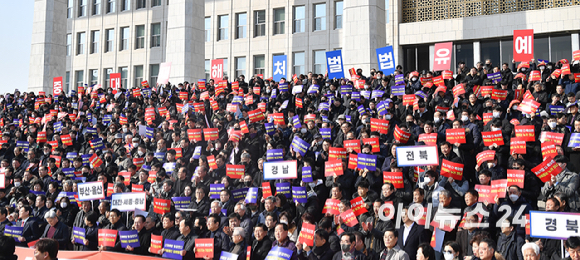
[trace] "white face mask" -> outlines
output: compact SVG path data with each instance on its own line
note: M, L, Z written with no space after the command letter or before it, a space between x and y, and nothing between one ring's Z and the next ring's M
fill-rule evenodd
M385 115L385 119L388 120L390 120L392 116L390 114L386 114L388 115Z
M307 130L306 128L301 128L301 133L304 134L308 131Z
M440 118L436 117L434 119L434 123L439 123L441 121Z
M469 120L468 116L464 115L461 117L461 119L463 122L467 122Z
M556 128L557 124L556 122L548 122L549 127L553 129Z
M123 132L126 133L127 133L128 129L127 128L123 128Z
M417 79L418 78L414 77L410 80L415 81L417 81Z
M426 183L430 183L431 180L430 177L424 177L424 182Z
M546 68L544 66L540 66L539 68L540 70L544 70Z
M493 131L497 131L501 130L501 128L491 127L492 132Z
M487 163L488 167L488 168L492 168L496 166L496 164L494 163Z
M452 260L454 257L452 253L444 253L444 259L447 260Z
M18 187L22 184L19 182L14 182L14 186L17 187Z
M512 108L513 110L517 110L518 105L517 107L517 105L513 105Z
M139 150L138 152L137 150L137 152L139 156L143 156L144 153L143 152Z
M493 118L499 118L501 114L500 112L493 112Z
M66 208L67 207L67 203L65 202L61 202L60 204L61 208Z
M552 66L549 66L546 68L551 69L552 69Z
M522 69L521 67L521 71L525 72L526 70L527 72L527 68L523 67Z
M517 201L519 199L519 195L514 194L510 194L512 195L509 195L510 200L513 202Z

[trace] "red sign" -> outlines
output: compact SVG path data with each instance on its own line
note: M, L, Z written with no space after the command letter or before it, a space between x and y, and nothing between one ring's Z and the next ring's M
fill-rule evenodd
M223 66L223 59L219 59L215 60L211 60L211 79L213 79L215 81L222 80L223 76L224 69Z
M435 48L433 64L433 69L434 71L438 71L449 70L451 66L451 56L453 43L451 42L446 42L444 43L439 43L435 44Z
M436 145L437 141L438 134L436 133L426 134L428 133L424 133L419 135L418 140L419 142L423 142L427 145Z
M535 140L535 129L533 125L517 125L519 126L515 126L515 136L521 138L527 142L534 142Z
M494 198L492 197L491 190L491 186L489 185L475 185L474 189L479 192L479 197L478 202L486 203L490 203L493 204L494 202Z
M37 133L37 142L39 143L43 143L47 142L46 133L46 131L41 131Z
M92 155L89 160L91 165L92 165L93 169L94 168L101 166L103 163L103 161L98 157L96 153Z
M69 134L65 134L67 135L62 135L60 136L61 138L62 143L67 146L72 146L72 140Z
M560 173L562 170L558 164L551 158L546 158L542 163L535 167L530 170L544 183L550 180L551 177L556 175Z
M244 175L245 167L244 165L228 165L230 164L226 165L226 172L227 176L233 179L242 179Z
M394 134L395 140L399 142L404 144L407 143L410 137L411 133L401 130L397 124L395 127Z
M206 238L200 239L202 238L198 238L196 239L195 240L195 249L196 247L195 254L195 258L201 259L206 257L209 258L213 258L214 252L214 238Z
M465 130L464 128L459 128L457 129L446 129L446 139L449 143L453 144L458 143L466 143Z
M362 197L358 196L360 197L355 198L350 201L351 205L351 208L357 217L369 211L367 210L366 205L366 204L362 198Z
M501 130L496 130L498 131L482 132L481 132L483 140L485 146L490 146L494 144L496 144L499 146L504 145L504 141Z
M534 58L533 56L534 52L534 37L533 28L528 30L514 30L513 35L513 60L516 62L527 62Z
M348 169L356 169L358 164L358 155L353 153L350 153L348 157Z
M525 171L523 170L516 170L508 169L507 172L507 178L508 182L507 183L507 187L509 187L513 185L516 185L522 189L524 188Z
M249 111L248 114L250 123L258 122L264 120L265 118L263 113L260 109L256 109L256 110ZM264 103L259 103L262 104L266 104Z
M383 177L384 183L392 183L396 189L404 189L403 174L402 172L383 172Z
M99 229L98 232L98 246L110 247L114 247L116 242L117 234L117 230L107 229Z
M322 212L324 214L328 213L334 215L339 215L340 213L338 207L340 200L336 199L328 198L325 203Z
M363 144L369 144L372 146L372 150L370 150L374 153L376 153L380 152L380 146L378 137L374 137L376 138L366 138L362 140ZM346 156L345 157L346 159Z
M442 72L442 75L444 80L449 79L453 79L453 72L448 70L446 70Z
M63 82L62 77L54 77L53 80L53 96L57 96L61 94L63 90Z
M262 189L263 197L266 198L272 196L272 192L271 187L269 182L263 182L262 185Z
M219 133L217 128L205 128L203 130L205 141L214 140L218 140L219 138Z
M403 95L403 105L405 106L409 105L413 105L413 103L415 100L415 95L413 94L409 94L407 95Z
M346 148L333 147L329 147L329 154L328 156L330 160L339 160L346 159L347 157L347 153Z
M132 187L132 192L143 192L144 190L144 185L133 184Z
M579 60L580 60L580 50L575 50L577 51L573 51L573 59L574 61Z
M456 97L462 94L465 94L466 92L463 86L463 84L459 84L455 86L452 90L454 97Z
M352 227L359 223L356 217L356 216L352 210L353 209L349 209L340 214L340 217L344 222L347 226Z
M371 118L371 131L377 131L382 134L388 134L389 128L389 121L387 120L379 119L375 118Z
M530 75L529 80L532 81L540 81L541 79L540 71L538 70L534 70L530 72Z
M191 141L202 141L202 136L201 134L202 130L200 129L189 129L187 130L188 138Z
M109 85L114 91L121 89L121 73L112 73L110 74Z
M443 176L452 178L461 182L463 173L464 165L460 163L457 163L453 162L443 159L441 165L441 175Z
M154 208L154 212L162 215L171 211L171 200L169 199L164 199L154 198L153 200Z
M303 222L301 231L300 232L298 240L298 243L305 243L309 246L312 247L314 244L313 240L314 238L315 229L316 229L314 224L310 224L305 222Z
M476 161L478 166L482 166L480 165L484 162L493 160L495 157L495 150L488 150L480 152L476 156Z
M553 158L558 155L556 148L556 145L552 142L545 142L541 144L541 146L542 158L545 159L549 157L549 158Z
M158 254L160 253L158 252L162 249L163 245L163 237L160 235L155 235L151 234L151 242L150 249L151 253Z
M513 137L510 141L510 154L515 154L513 153L520 154L526 154L526 142L523 138Z
M343 175L342 162L343 161L337 160L330 160L326 162L325 163L325 175L326 177L331 176L338 176Z
M508 90L493 89L492 92L491 98L497 100L502 100L502 101L506 99L508 94Z
M433 78L433 83L437 86L443 86L444 84L444 80L442 76L438 76Z
M354 139L356 140L344 140L343 143L343 147L348 150L350 148L359 153L361 152L360 146L360 140L358 139Z
M210 168L215 170L216 169L218 168L215 160L215 156L213 155L209 156L207 156L208 164Z

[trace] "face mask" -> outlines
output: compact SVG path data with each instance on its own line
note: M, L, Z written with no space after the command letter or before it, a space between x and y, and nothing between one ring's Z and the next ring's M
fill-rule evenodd
M510 194L512 195L509 195L510 200L513 202L517 201L519 199L519 195L514 194Z
M112 157L107 157L105 158L107 162L111 162L112 161Z
M60 204L61 208L66 208L67 207L67 203L65 202L61 202Z
M389 120L393 117L389 114L387 114L386 116L385 114L385 119L388 120Z
M496 166L496 164L494 163L488 163L487 166L488 164L488 168L492 168Z
M307 130L306 128L301 128L301 133L304 134L308 131Z
M350 104L350 107L355 107L357 105L353 104Z
M531 114L526 114L527 119L528 118L531 118Z
M518 105L517 107L517 105L513 105L512 108L513 110L517 110Z
M492 132L493 131L497 131L501 130L501 128L491 127Z
M343 252L345 253L350 251L350 248L351 246L347 244L341 244L341 248L342 252Z
M524 72L527 71L527 67L526 69L525 67L520 70Z
M19 182L14 182L14 186L17 187L18 187L22 184Z
M156 179L156 183L157 181L158 183L162 181L162 178L161 177L157 177Z
M328 87L330 84L328 83L324 84Z
M540 70L544 70L546 68L544 66L540 66L539 68Z
M430 183L431 180L430 177L424 177L424 182L426 183Z
M556 122L550 122L548 123L549 127L553 129L554 128L556 128L557 124Z
M551 69L552 69L552 66L549 66L546 68Z
M436 117L435 119L434 117L434 123L439 123L441 121L440 118Z
M220 95L219 98L222 99L225 97L222 95Z
M447 260L452 260L454 258L452 253L444 253L444 259Z
M266 89L266 93L270 93L272 91L270 89Z
M415 81L417 81L417 79L418 78L414 77L410 80Z
M144 153L141 151L139 151L137 152L139 156L143 156Z
M123 132L126 133L127 133L128 129L127 128L123 128Z
M252 184L252 182L250 181L245 181L244 184L246 187L250 187Z
M461 117L461 119L463 122L467 122L469 120L468 116L465 115Z
M370 123L370 119L368 118L367 118L363 120L364 125L365 124L369 124Z
M493 118L499 118L501 114L500 112L493 112Z

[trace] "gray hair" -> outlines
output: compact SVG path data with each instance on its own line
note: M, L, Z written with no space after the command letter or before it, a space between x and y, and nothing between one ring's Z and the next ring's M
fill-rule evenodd
M245 213L246 209L246 206L241 202L240 202L235 205L238 206L239 206L240 210L244 211Z
M240 235L241 236L244 238L245 238L245 232L243 228L241 227L234 227L232 236Z
M536 243L532 242L528 242L523 245L521 249L522 250L522 254L524 254L526 250L531 249L533 249L536 256L538 256L540 253L540 249L538 245Z
M215 203L217 203L221 209L222 205L221 201L217 200L215 200L211 202L211 206L212 205ZM219 213L218 211L217 213Z
M447 198L450 198L451 197L451 193L447 190L441 190L440 192L439 190L439 195L443 195Z
M57 216L55 211L54 210L50 210L48 211L44 214L44 218L46 219L49 218L53 219L51 218L56 218Z

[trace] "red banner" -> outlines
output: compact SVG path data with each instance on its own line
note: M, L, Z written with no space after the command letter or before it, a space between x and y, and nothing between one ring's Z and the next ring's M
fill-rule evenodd
M427 145L436 145L437 141L438 134L436 133L426 134L428 133L424 133L419 135L418 140L419 142L423 142Z
M540 81L541 79L540 71L538 70L534 70L530 72L529 81Z
M348 150L349 147L358 153L362 152L361 151L360 146L360 140L358 139L354 139L356 140L344 140L343 143L343 147Z
M63 90L63 81L62 77L54 77L53 80L53 96L57 96L61 94Z
M487 151L483 151L477 154L476 157L477 165L480 166L484 162L493 160L495 157L495 150L485 150Z
M507 183L507 187L509 187L513 185L516 185L522 189L524 188L525 172L524 170L518 170L508 169L507 172L507 178L508 182Z
M528 30L513 30L513 60L516 62L527 62L534 58L534 37L533 28Z
M413 105L413 103L415 100L415 95L413 94L406 94L408 95L403 95L403 105L405 106L409 105Z
M464 165L460 163L457 163L453 162L443 159L441 165L441 175L443 176L452 178L461 182L463 173Z
M98 157L96 153L90 157L89 161L93 168L95 168L101 166L103 163L103 161Z
M344 222L347 226L352 227L359 223L356 217L356 216L352 210L353 209L349 209L340 214L340 217Z
M343 175L342 162L343 161L337 160L330 160L326 162L325 163L325 175L326 177L331 176L338 176Z
M367 209L366 207L366 204L362 198L363 197L356 197L350 201L351 205L351 208L356 216L359 216L369 211Z
M549 156L549 158L553 158L558 155L556 148L556 145L552 142L545 142L541 144L542 159L547 159Z
M268 197L272 196L272 192L270 182L263 182L262 185L262 193L264 198L268 198Z
M491 183L491 193L493 198L496 198L494 197L498 196L498 198L505 198L506 196L506 192L508 180L506 179L502 179L498 180L492 180Z
M474 189L477 191L478 191L479 197L478 202L494 204L494 198L492 197L491 190L491 186L489 185L475 185Z
M411 133L401 130L397 124L395 127L394 134L393 132L394 136L395 140L396 140L400 143L405 144L407 143L411 135Z
M508 94L508 90L493 89L492 92L491 98L497 100L502 100L502 101L506 99Z
M303 222L301 231L300 232L298 240L298 243L306 243L308 246L313 247L314 243L314 236L315 230L316 228L314 224L310 224L305 222Z
M151 234L151 240L150 251L155 254L159 254L159 251L162 249L163 245L163 237L160 235L155 235Z
M558 164L551 158L546 158L542 163L535 167L530 170L544 183L550 180L551 177L556 175L560 173L562 170Z
M347 155L346 148L333 147L329 147L329 160L339 160L346 159L347 157Z
M115 246L115 244L117 236L117 230L107 229L99 229L98 232L98 246L113 247Z
M453 43L451 42L446 42L444 43L439 43L435 44L435 49L433 63L433 70L436 71L440 71L449 70L451 66L451 56Z
M358 165L358 155L353 153L350 153L348 156L348 169L356 169Z
M482 134L483 141L485 146L490 146L494 144L496 144L499 146L504 145L504 141L501 130L497 130L497 131L484 132L480 133Z
M550 132L543 131L542 133L541 131L540 142L544 143L545 142L552 142L558 145L561 145L564 138L564 133L560 133Z
M61 140L62 143L67 146L72 146L72 140L70 135L68 134L64 135L62 135L60 136Z
M211 79L215 80L213 81L218 81L222 80L223 76L224 69L223 64L223 59L217 59L215 60L211 60L211 64L210 73Z
M534 142L535 140L535 129L533 125L517 125L519 126L515 126L515 136L521 138L527 142Z
M526 142L524 139L516 137L512 137L510 143L510 154L516 153L517 154L525 154L527 153L526 148Z
M203 128L204 137L205 141L214 140L218 140L219 138L219 130L216 128L205 128L204 130Z
M449 143L453 144L458 143L466 143L465 130L464 128L459 128L457 129L446 129L446 139Z
M214 238L199 238L195 239L195 247L196 249L195 254L195 258L201 259L202 258L206 257L213 258L214 252Z
M383 177L384 183L392 183L394 187L398 189L402 189L404 188L403 173L401 172L383 172Z
M248 112L249 120L250 123L258 122L264 120L265 118L262 110L261 109L257 109ZM262 104L266 104L264 103L259 103L259 105ZM265 109L265 106L264 107Z
M340 213L338 206L340 202L340 200L336 199L328 198L325 203L322 212L324 214L329 213L327 214L335 215L339 215Z
M366 138L362 140L363 144L370 144L372 147L372 151L373 153L377 153L381 151L380 150L379 138L377 137L373 138ZM345 157L346 159L346 154L345 155L344 159ZM346 153L346 151L344 152Z
M243 165L233 165L227 164L226 167L226 175L231 178L234 179L242 179L244 175L245 170L245 166Z
M153 200L154 208L154 212L162 215L171 211L171 200L169 199L165 200L165 199L154 198Z
M387 120L372 118L371 119L371 131L377 131L382 134L388 134L389 128L389 121Z
M187 132L189 141L191 142L195 141L197 142L202 141L202 129L188 129Z

